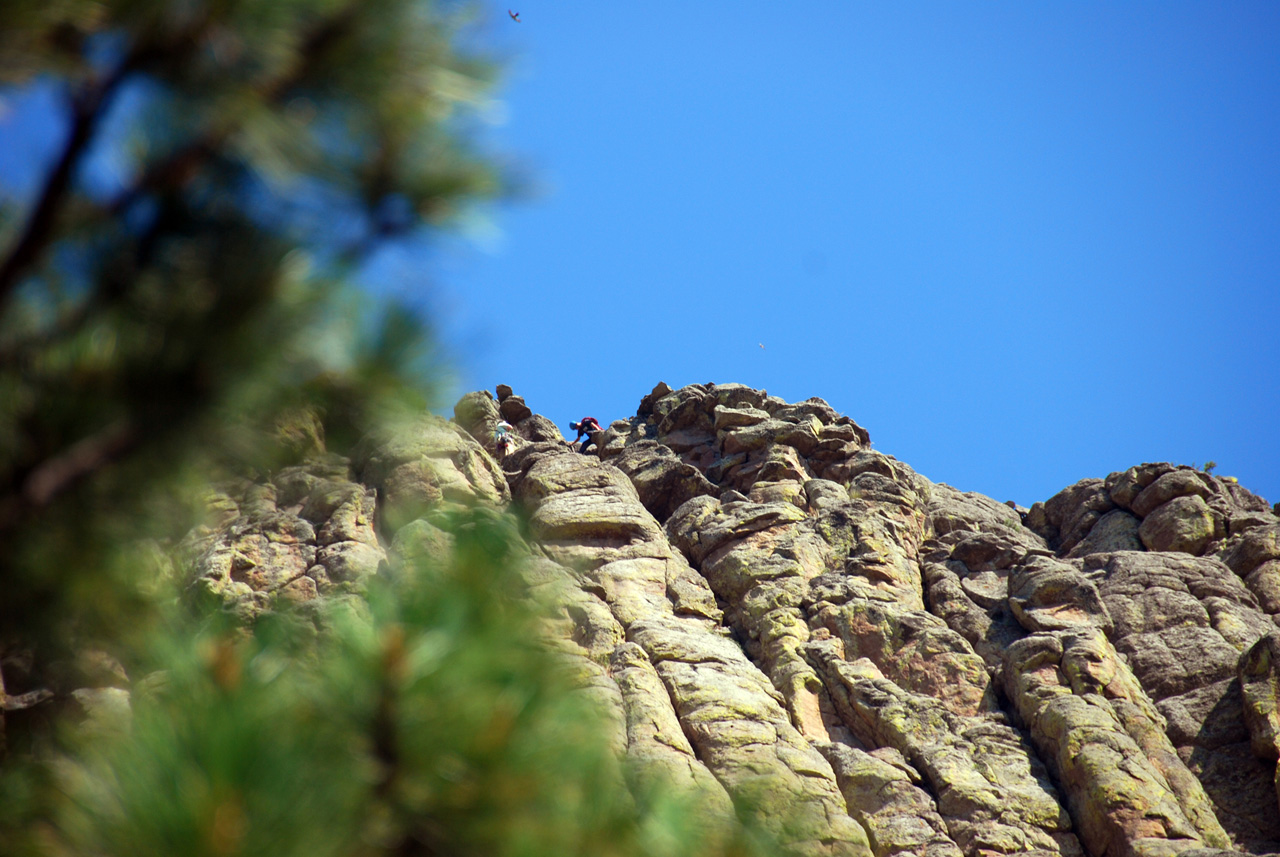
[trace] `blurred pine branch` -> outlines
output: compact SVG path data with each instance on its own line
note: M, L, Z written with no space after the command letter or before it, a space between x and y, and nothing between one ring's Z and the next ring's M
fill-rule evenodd
M537 618L515 572L521 543L511 522L491 515L460 519L448 557L409 561L397 578L305 610L267 612L249 631L180 595L184 561L175 546L201 517L209 486L227 478L250 480L327 451L345 451L374 427L425 407L432 393L424 320L405 307L374 307L353 284L353 275L379 246L443 227L475 203L505 193L506 180L473 140L470 116L486 102L495 67L485 57L458 47L477 10L468 4L400 0L12 0L0 9L0 97L42 89L56 92L61 139L28 202L9 192L0 211L0 544L0 700L8 714L7 753L0 757L0 840L7 855L570 854L757 854L753 835L691 794L675 794L627 771L604 742L600 714L575 692L554 652L535 644Z
M63 139L30 204L6 200L8 235L0 237L0 459L0 573L12 589L0 608L0 626L56 646L66 631L52 631L55 616L76 615L78 628L121 627L133 604L127 580L111 578L112 552L131 535L174 536L191 523L190 488L224 470L262 469L282 463L264 438L287 413L316 414L329 444L350 442L388 407L422 408L431 385L415 350L422 322L406 309L387 309L380 333L369 301L352 303L351 276L382 244L447 223L451 214L502 191L502 177L476 152L465 114L487 98L493 64L454 47L472 9L460 4L389 0L369 2L230 0L226 2L16 2L0 9L0 74L9 91L49 86L59 95Z

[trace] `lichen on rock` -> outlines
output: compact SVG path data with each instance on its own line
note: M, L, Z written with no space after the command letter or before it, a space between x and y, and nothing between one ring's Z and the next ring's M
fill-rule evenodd
M247 619L291 602L359 595L362 582L419 558L453 551L450 510L474 507L522 515L528 543L520 562L529 597L546 606L541 641L562 654L582 693L601 709L609 745L636 770L636 784L667 781L704 792L718 812L750 811L794 854L965 857L1023 853L1125 857L1132 855L1266 853L1280 850L1276 762L1279 755L1280 521L1266 503L1235 483L1185 466L1154 462L1083 480L1026 509L935 482L871 446L868 432L820 398L792 403L740 384L693 384L675 390L662 382L642 398L637 413L600 433L597 456L575 454L554 426L508 387L463 396L451 421L428 416L365 440L352 461L322 457L264 480L221 486L210 498L216 517L186 540L191 590ZM491 431L498 418L515 424L519 444L497 461Z

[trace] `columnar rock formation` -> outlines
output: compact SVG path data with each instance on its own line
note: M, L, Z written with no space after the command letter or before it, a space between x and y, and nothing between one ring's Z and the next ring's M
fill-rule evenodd
M1230 480L1171 464L1148 464L1078 483L1027 510L933 482L871 447L867 431L817 398L793 404L739 384L693 385L674 391L661 383L641 401L636 415L599 433L597 455L580 455L508 388L463 397L451 422L427 416L411 430L369 440L354 462L327 459L219 494L223 524L189 539L194 587L249 617L281 598L355 597L362 579L392 570L402 556L449 549L437 515L454 504L517 505L528 518L533 540L525 577L558 608L546 634L575 663L581 686L608 711L616 751L672 778L754 806L795 853L845 855L1160 855L1218 850L1263 853L1280 851L1280 522L1265 502ZM490 438L497 419L512 421L523 442L498 462Z

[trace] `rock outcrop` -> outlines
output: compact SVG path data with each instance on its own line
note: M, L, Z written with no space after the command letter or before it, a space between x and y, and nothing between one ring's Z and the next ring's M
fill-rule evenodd
M871 446L868 432L818 398L792 404L741 384L659 386L642 399L636 415L596 435L597 454L581 455L509 388L464 396L450 422L434 416L365 443L354 461L329 457L214 494L221 521L187 539L191 591L250 620L282 599L357 598L370 575L394 573L402 558L450 549L441 516L457 506L517 507L527 519L529 587L555 606L545 632L606 716L614 749L647 770L708 791L723 808L750 806L793 854L972 857L1021 853L1116 856L1280 851L1280 521L1266 503L1231 480L1172 464L1146 464L1077 483L1027 510L935 483ZM491 434L499 418L511 422L522 442L497 461Z

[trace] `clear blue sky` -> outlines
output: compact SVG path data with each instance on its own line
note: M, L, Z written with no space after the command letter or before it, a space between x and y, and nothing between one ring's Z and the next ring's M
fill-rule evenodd
M486 4L480 41L510 59L484 141L528 176L535 193L493 210L464 237L436 243L430 254L384 258L375 287L427 308L458 370L457 392L507 383L561 427L587 413L606 421L629 416L655 383L742 382L795 401L818 394L868 428L876 448L900 458L931 479L1029 505L1076 481L1151 460L1209 461L1274 503L1280 492L1280 3L1098 3L624 3L507 1ZM57 131L18 135L0 125L0 171L12 176L52 147ZM11 115L33 107L19 99L6 105Z
M563 427L586 412L608 421L630 415L654 383L743 382L794 401L818 394L868 428L875 445L934 480L1029 505L1076 481L1147 461L1216 462L1273 503L1280 498L1280 10L1276 3L768 3L504 3L492 4L488 35L512 57L501 95L506 121L489 132L494 147L520 160L539 192L495 213L493 234L436 255L432 307L462 370L460 389L508 384Z

